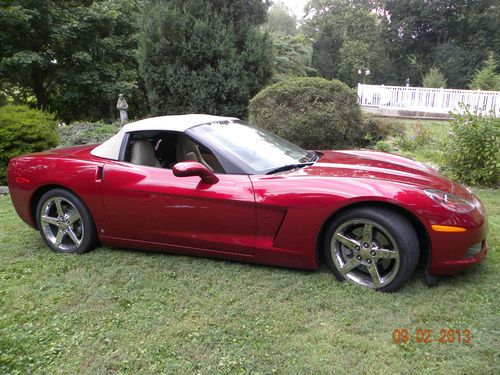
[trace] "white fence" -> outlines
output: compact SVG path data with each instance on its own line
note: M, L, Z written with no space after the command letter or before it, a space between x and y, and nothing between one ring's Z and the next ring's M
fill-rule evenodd
M392 86L358 84L358 100L360 105L381 108L444 114L451 112L457 112L461 113L464 111L461 105L465 105L471 112L500 117L500 91L463 90Z

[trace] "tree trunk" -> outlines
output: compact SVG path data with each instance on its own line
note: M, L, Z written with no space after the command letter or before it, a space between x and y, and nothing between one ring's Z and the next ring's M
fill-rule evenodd
M116 118L115 115L115 105L114 107L113 102L110 102L108 107L109 111L109 118L111 122L114 122Z
M33 88L34 92L37 99L37 107L44 110L47 106L48 102L47 94L46 90L44 86L44 78L43 73L41 69L37 67L32 69Z

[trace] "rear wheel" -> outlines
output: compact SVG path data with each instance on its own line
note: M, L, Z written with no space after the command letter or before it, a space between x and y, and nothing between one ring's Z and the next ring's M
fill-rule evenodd
M97 235L94 223L88 210L84 204L75 194L63 189L53 189L44 194L41 198L36 208L37 218L37 224L40 232L43 239L53 251L67 253L76 253L80 254L90 250L94 247L97 239Z
M413 227L405 217L391 210L380 208L356 208L342 213L332 221L325 237L324 253L328 266L339 280L346 280L359 285L386 292L395 291L405 283L415 270L419 257L419 246L418 237Z

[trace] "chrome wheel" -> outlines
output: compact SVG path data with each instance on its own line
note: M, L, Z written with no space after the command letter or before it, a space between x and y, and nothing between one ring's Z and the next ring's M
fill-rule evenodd
M74 252L79 248L84 238L85 232L81 214L72 202L65 198L60 196L56 196L48 199L42 206L40 210L40 220L41 230L47 241L51 243L58 251L65 252Z
M331 238L330 247L331 258L338 272L346 279L354 283L376 289L389 285L393 281L397 275L400 267L400 253L395 241L388 230L374 221L367 219L354 219L345 222L336 229Z

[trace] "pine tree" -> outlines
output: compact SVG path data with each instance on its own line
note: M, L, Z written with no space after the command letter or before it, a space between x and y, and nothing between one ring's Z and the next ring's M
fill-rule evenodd
M496 72L497 68L493 53L489 53L488 57L484 63L484 65L481 69L477 70L472 81L470 82L469 87L472 89L490 90L495 91L500 91L500 74Z
M162 1L148 0L144 7L140 40L139 59L141 74L145 82L152 111L156 114L208 113L245 117L249 99L259 91L272 76L272 45L268 35L259 30L259 26L265 22L269 4L258 0L221 0L217 1L201 0L180 0Z
M423 78L423 86L429 88L446 88L447 82L446 78L445 77L441 71L436 67L432 67L428 72Z

